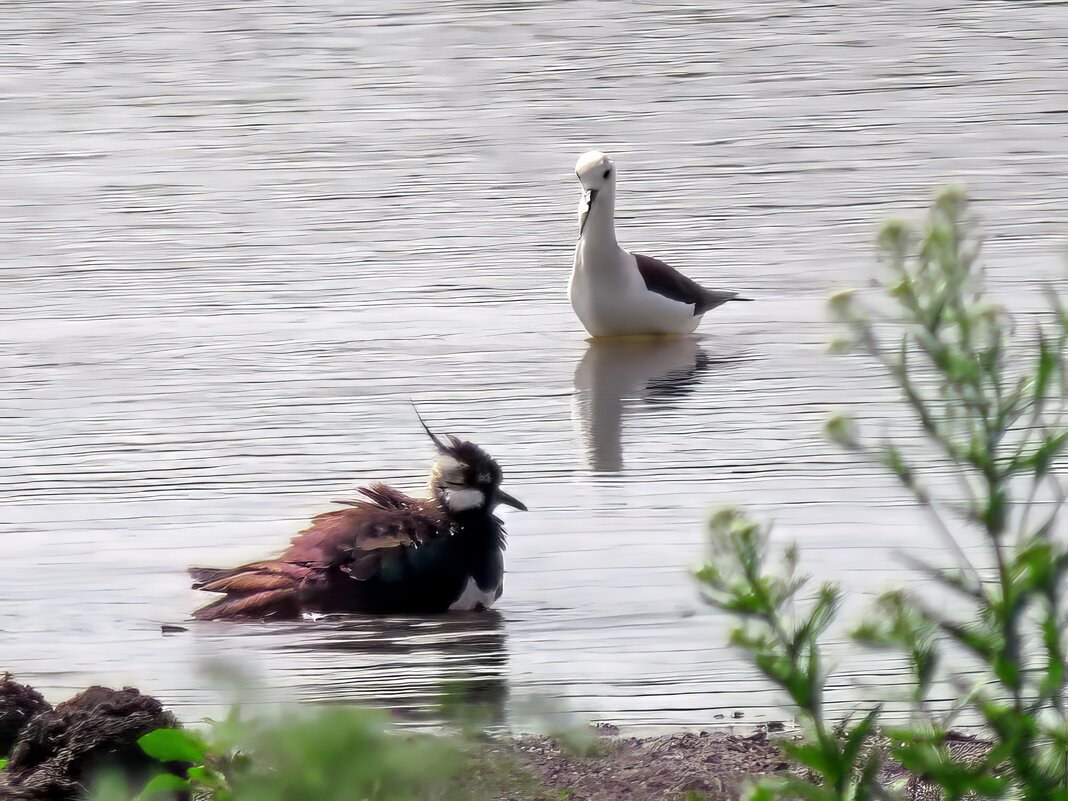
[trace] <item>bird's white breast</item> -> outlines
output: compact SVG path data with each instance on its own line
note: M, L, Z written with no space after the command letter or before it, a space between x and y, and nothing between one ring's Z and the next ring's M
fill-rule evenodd
M487 592L480 589L474 579L469 577L463 592L459 598L450 605L450 611L468 611L480 608L489 609L497 598L497 587Z
M594 336L607 336L631 334L690 333L701 319L693 316L693 306L673 300L648 290L638 270L635 256L616 247L608 248L592 247L580 239L569 289L569 295L573 308L586 329Z

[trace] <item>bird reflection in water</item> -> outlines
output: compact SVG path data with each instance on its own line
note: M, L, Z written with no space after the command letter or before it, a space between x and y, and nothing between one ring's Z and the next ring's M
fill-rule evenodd
M402 722L417 725L438 725L458 712L476 716L479 723L489 728L504 727L508 697L506 636L503 617L493 610L428 617L325 616L312 625L294 625L274 628L278 640L271 649L279 654L288 681L299 675L292 689L303 701L356 703L388 710Z
M692 392L700 382L702 374L713 362L694 338L635 339L591 339L588 348L576 367L574 378L575 393L573 411L585 444L591 469L604 472L615 472L623 469L622 428L625 403L641 399L649 403L667 404Z

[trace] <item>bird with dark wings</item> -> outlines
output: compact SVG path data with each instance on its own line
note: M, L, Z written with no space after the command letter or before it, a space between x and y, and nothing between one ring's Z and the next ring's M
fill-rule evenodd
M497 462L478 446L448 434L443 442L423 424L438 452L429 480L430 498L414 498L379 482L358 490L365 499L341 502L348 508L318 514L279 557L227 569L192 567L193 588L222 595L193 614L200 620L272 619L295 618L306 612L441 613L451 610L488 609L503 592L505 531L494 511L500 503L525 511L527 507L500 488L502 472Z

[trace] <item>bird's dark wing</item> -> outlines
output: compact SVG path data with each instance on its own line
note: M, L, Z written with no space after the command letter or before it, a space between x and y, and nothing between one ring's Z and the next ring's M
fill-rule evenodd
M655 258L640 254L634 254L638 269L648 290L679 302L694 305L694 316L700 315L731 300L750 300L747 298L739 298L737 292L722 290L711 290L704 288L669 265Z
M434 501L411 498L381 484L359 490L371 500L349 502L349 508L316 515L306 529L293 538L290 546L278 559L252 563L228 570L193 568L188 571L194 580L194 588L226 595L194 613L198 619L293 617L299 614L302 599L339 572L357 581L364 581L375 576L392 560L402 556L405 551L449 534L449 525Z

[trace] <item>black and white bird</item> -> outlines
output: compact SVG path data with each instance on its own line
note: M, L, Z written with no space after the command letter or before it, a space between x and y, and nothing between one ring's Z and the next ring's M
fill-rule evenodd
M455 610L488 609L503 592L505 531L494 510L500 503L525 511L527 507L500 488L503 473L495 460L475 444L448 435L445 443L423 425L438 451L429 480L430 499L414 498L379 482L358 490L368 500L342 501L348 508L317 515L280 557L230 569L190 568L194 588L223 595L195 612L194 617L204 620L265 619L295 618L307 612L347 612L432 614Z
M601 151L591 151L580 156L575 170L584 191L579 210L579 236L569 288L569 298L576 313L586 330L594 337L634 335L685 334L694 331L706 312L732 300L750 300L733 291L706 289L657 258L625 251L617 243L614 224L616 168L612 160Z

